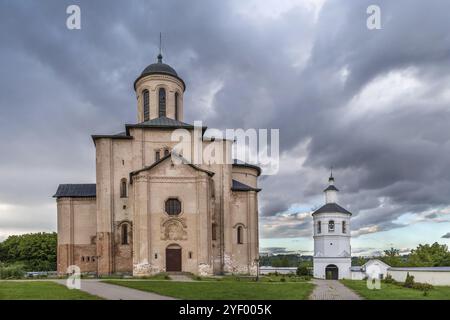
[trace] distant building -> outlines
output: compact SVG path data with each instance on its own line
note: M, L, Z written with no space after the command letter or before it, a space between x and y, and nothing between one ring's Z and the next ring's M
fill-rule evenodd
M350 226L350 218L352 214L341 206L337 204L338 189L334 186L334 178L332 173L329 178L329 185L324 191L326 204L313 213L314 238L313 277L323 279L341 279L345 278L349 279L351 275L350 269L351 265Z
M395 280L399 282L404 282L408 274L414 277L414 281L420 283L426 283L439 286L446 286L450 285L450 267L392 267L378 259L371 259L361 266L355 266L351 267L351 280L363 280L369 278L373 279L377 278L381 280L385 278L389 275Z

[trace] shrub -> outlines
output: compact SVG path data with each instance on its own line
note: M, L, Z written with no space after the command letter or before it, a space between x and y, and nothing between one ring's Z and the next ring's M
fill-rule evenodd
M282 282L286 282L286 279L284 277L279 280Z
M410 275L408 271L404 284L404 287L410 288L414 288L413 287L415 283L414 280L414 276Z
M385 283L391 284L395 284L397 283L390 274L388 274L383 281Z
M299 276L306 276L310 275L310 272L307 266L303 264L304 265L299 265L297 269L296 274Z
M23 265L19 264L14 264L8 265L0 264L0 279L18 279L23 278L25 274L24 267Z
M434 288L431 284L423 283L414 283L412 286L412 288L418 290L426 292L432 290Z

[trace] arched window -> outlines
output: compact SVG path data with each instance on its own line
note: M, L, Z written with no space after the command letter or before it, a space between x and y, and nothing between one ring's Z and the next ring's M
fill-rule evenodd
M160 88L159 91L159 117L165 117L166 115L166 92L164 88Z
M317 228L317 233L321 233L321 221L318 221Z
M242 226L238 226L237 231L237 243L239 244L243 244L243 228Z
M122 198L126 198L127 196L127 181L124 177L121 181L120 186L120 197Z
M342 233L346 233L346 221L343 221L342 224Z
M181 213L181 203L178 199L174 198L171 198L167 200L165 204L165 210L167 214L172 215L177 215Z
M121 228L121 244L123 245L127 245L129 244L128 237L128 224L126 223L124 223Z
M168 156L169 154L169 149L165 149L164 152L164 156Z
M335 230L335 224L333 220L330 220L328 224L328 231L330 232L334 232Z
M178 116L179 110L179 93L177 92L175 92L175 120L178 120L179 118L179 114Z
M146 88L143 92L143 107L144 121L148 121L149 119L149 92Z

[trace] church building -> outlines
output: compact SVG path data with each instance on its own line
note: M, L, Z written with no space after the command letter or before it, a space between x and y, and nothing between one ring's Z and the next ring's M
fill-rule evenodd
M182 159L181 164L173 160L182 157L172 150L178 142L172 139L173 130L182 129L194 135L194 126L184 122L184 102L185 83L173 68L163 62L161 53L156 62L145 68L134 83L137 101L137 123L125 125L125 131L116 134L92 136L96 152L96 184L60 184L56 192L58 244L57 259L57 269L60 274L66 273L69 266L78 266L82 272L103 275L119 273L143 276L164 272L187 272L198 275L229 274L256 274L258 261L258 178L261 173L260 167L231 160L232 141L206 138L204 126L196 142L200 143L201 151L213 145L223 151L223 163L212 162L205 159L199 164Z
M339 191L334 184L334 178L332 173L329 178L329 186L324 190L325 196L325 204L314 212L313 211L314 241L313 274L314 278L327 279L351 279L351 272L350 217L353 214L337 204L338 196Z

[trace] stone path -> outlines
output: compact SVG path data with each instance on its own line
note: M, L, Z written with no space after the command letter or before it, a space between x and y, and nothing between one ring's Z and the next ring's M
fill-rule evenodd
M175 298L164 296L154 293L138 290L117 285L110 284L101 282L98 280L81 280L81 290L93 295L95 295L108 300L175 300ZM66 285L66 280L53 280L58 283Z
M309 298L311 300L361 300L362 298L354 292L345 286L337 280L327 280L313 279L312 281L316 286Z

